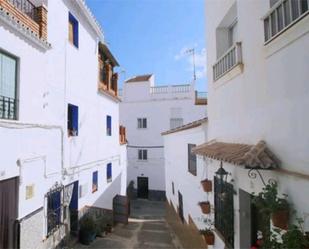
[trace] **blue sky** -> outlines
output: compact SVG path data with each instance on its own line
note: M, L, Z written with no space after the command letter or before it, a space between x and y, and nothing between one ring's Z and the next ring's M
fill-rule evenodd
M118 71L125 70L125 73L120 73L120 82L124 79L137 75L151 73L155 73L155 81L157 85L166 84L180 84L192 82L193 74L192 55L185 53L190 47L195 49L196 57L197 89L201 91L206 91L206 65L204 0L87 0L88 5L100 23L104 31L105 40L122 67Z

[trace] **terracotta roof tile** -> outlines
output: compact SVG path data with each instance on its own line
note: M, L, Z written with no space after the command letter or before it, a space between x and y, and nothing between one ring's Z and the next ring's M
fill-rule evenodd
M152 74L146 74L148 75L144 75L136 76L125 81L127 83L134 82L138 82L147 81L151 78Z
M218 160L238 165L242 165L251 168L266 168L264 169L273 168L277 168L280 163L279 159L268 149L264 141L259 141L256 145L252 145L231 143L218 142L214 141L210 141L210 142L200 145L192 149L193 153L201 155Z
M162 133L160 134L162 135L166 135L177 132L193 128L197 127L208 121L208 118L207 117L199 120L197 120L182 126L169 130Z

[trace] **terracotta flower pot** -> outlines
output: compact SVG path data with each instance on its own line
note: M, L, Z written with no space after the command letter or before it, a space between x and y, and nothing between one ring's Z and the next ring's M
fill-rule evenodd
M207 192L212 192L212 181L207 179L206 179L202 181L201 180L201 184L202 186L204 191Z
M205 214L209 214L211 209L210 204L208 201L206 202L200 202L199 204L204 215Z
M204 234L205 242L206 240L207 245L214 245L215 237L213 233L206 233L208 234Z
M288 226L289 216L289 211L287 210L280 210L273 213L272 212L271 218L274 226L275 226L282 229L287 230Z

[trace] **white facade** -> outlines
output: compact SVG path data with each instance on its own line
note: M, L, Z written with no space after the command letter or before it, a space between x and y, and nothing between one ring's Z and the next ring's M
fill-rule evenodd
M86 206L92 206L112 210L112 198L117 194L126 195L126 145L119 145L119 101L115 98L98 92L98 41L104 42L102 33L99 26L83 1L58 1L45 1L48 12L48 20L47 24L48 36L47 41L51 45L38 45L38 38L34 41L27 32L20 31L17 26L7 24L2 18L0 22L0 51L10 55L17 59L17 82L18 116L17 120L0 120L0 147L3 154L0 169L0 182L13 177L18 177L19 186L18 203L18 219L21 227L20 248L51 248L62 238L63 234L55 239L51 236L47 237L46 199L45 194L57 183L66 186L78 180L79 185L78 210L80 211ZM68 136L68 104L79 106L78 121L78 136ZM78 21L78 33L79 44L78 48L71 44L68 39L68 25L69 11ZM92 173L98 170L98 190L92 194ZM112 122L112 135L107 137L106 116L111 116ZM107 181L107 163L112 163L112 181ZM26 200L26 189L31 185L33 192L32 197ZM83 188L83 195L79 192Z
M202 118L206 116L206 109L205 105L195 105L195 97L194 84L188 85L160 86L155 86L153 75L137 76L137 80L133 79L128 80L124 83L122 97L122 101L120 105L120 123L124 125L127 129L128 149L128 184L133 181L135 190L138 188L137 177L148 177L149 198L155 197L156 193L164 198L165 185L164 166L164 157L163 140L161 136L162 132L170 129L171 125L174 127ZM147 160L140 160L138 153L140 149L147 150ZM138 119L147 119L147 124L146 128L139 128Z
M189 172L188 163L188 144L198 145L207 140L207 134L205 134L205 130L207 130L207 121L204 122L195 127L163 135L164 143L165 167L166 191L166 197L168 202L173 204L173 206L177 211L179 207L179 192L182 196L183 200L183 213L184 219L187 224L189 223L189 215L199 229L204 229L204 224L203 220L208 217L203 215L198 203L209 196L203 190L200 181L204 180L208 176L204 166L203 158L199 157L196 158L196 175Z
M275 1L222 0L224 1L206 1L207 35L207 48L209 103L208 112L209 121L208 139L229 143L255 144L260 140L266 141L268 147L281 161L280 170L272 171L261 171L266 183L269 178L273 178L278 182L280 194L287 193L289 201L297 212L297 216L304 219L305 231L309 229L309 202L304 196L309 187L308 149L309 145L309 138L307 128L309 124L308 116L304 114L309 105L309 88L307 83L309 75L308 70L309 49L304 49L309 43L309 24L308 7L303 6L298 9L304 11L296 20L271 39L264 41L264 26L262 18L266 17L281 4L281 0L271 8L270 3ZM246 210L242 210L245 201L241 199L241 189L248 194L261 192L263 185L259 178L253 179L248 178L248 170L223 161L224 169L232 174L227 178L233 185L236 192L234 196L234 248L247 248L251 246L251 228L244 229L244 224L250 224L251 220ZM227 70L222 67L215 71L216 66L231 50L228 45L229 27L234 26L236 21L237 28L234 34L236 49L236 65ZM206 168L212 175L219 167L220 161L207 159ZM224 248L224 242L216 232L215 248ZM229 62L225 61L225 67L229 68Z

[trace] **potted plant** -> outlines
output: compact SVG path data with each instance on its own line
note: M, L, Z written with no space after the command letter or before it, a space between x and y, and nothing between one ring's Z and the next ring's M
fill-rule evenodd
M215 237L213 231L210 229L203 229L198 231L200 231L200 235L201 233L204 237L207 244L208 245L214 245Z
M202 179L201 184L202 186L204 191L207 192L212 192L212 181L207 179L207 178L203 180Z
M286 230L288 226L289 214L289 204L287 201L287 195L283 195L283 198L279 198L278 195L278 188L277 183L270 183L263 188L263 191L253 198L253 201L256 205L263 212L265 212L271 215L271 218L274 226L282 229Z
M81 243L87 245L88 245L95 240L97 231L94 219L89 215L87 215L81 219L80 225L79 238Z
M282 244L284 249L294 248L305 249L309 248L309 240L306 233L304 232L303 225L304 221L303 220L298 218L299 219L296 219L298 224L289 226L289 227L286 233L282 235Z
M200 202L198 203L201 208L201 209L204 215L205 214L209 214L211 210L210 202L208 201L202 201L204 202Z

